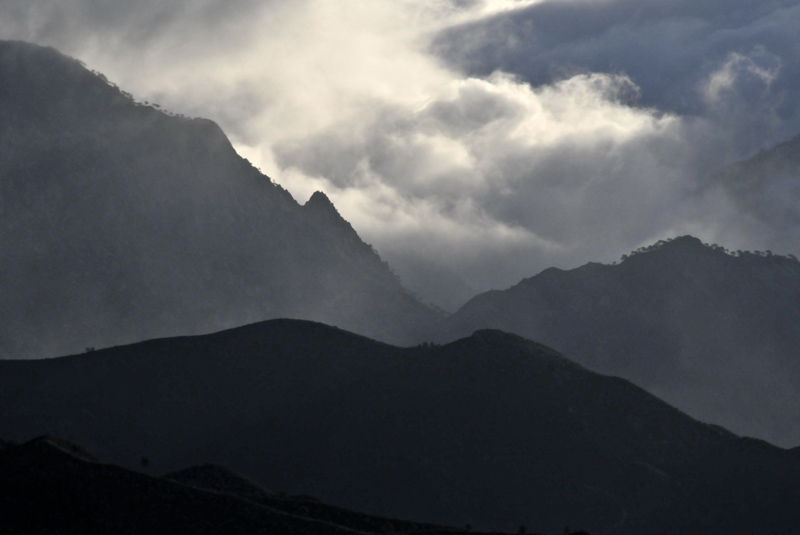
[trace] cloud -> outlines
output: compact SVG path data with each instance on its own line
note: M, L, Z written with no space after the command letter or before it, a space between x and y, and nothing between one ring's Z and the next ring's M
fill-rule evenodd
M536 86L581 72L626 73L642 90L642 103L668 112L701 116L707 112L706 80L733 58L750 58L749 73L754 66L772 73L776 62L783 67L768 86L773 96L798 92L800 80L795 74L800 68L800 56L796 37L800 24L800 6L789 0L764 2L749 0L694 2L683 0L667 3L656 0L617 0L613 1L550 1L443 30L433 43L434 51L473 75L485 75L498 69L517 74ZM769 134L775 143L796 133L799 129L798 102L794 99L774 108L782 121L782 127ZM737 68L745 67L745 63L735 61Z
M758 101L765 95L769 94L769 90L778 77L781 63L780 58L761 49L757 49L758 54L749 56L733 52L729 54L727 59L719 69L711 73L703 86L703 95L706 101L712 106L717 106L729 99L736 93L736 100ZM745 93L755 93L750 95Z
M638 90L627 77L595 74L579 75L549 86L535 88L498 72L486 79L455 79L419 105L386 107L368 121L335 125L312 138L293 140L275 145L277 164L325 184L340 205L353 215L357 228L365 228L368 239L387 239L395 245L406 243L407 254L433 255L439 263L449 263L474 285L489 285L503 279L509 285L545 258L570 258L577 249L593 248L598 253L621 238L638 243L670 222L670 210L682 193L681 168L674 163L676 150L684 158L691 158L682 142L682 121L677 117L626 105Z
M4 0L0 36L52 45L85 61L141 100L155 101L174 111L213 119L221 124L239 151L303 201L317 188L326 192L362 236L386 256L406 258L404 265L434 265L479 290L506 286L553 264L568 268L590 260L610 261L643 244L688 230L710 241L735 234L736 206L698 187L707 172L800 131L798 108L800 7L789 1L719 0L708 2L645 0L400 0L358 3L351 0L182 0L130 2L103 0Z
M780 110L787 105L792 106L785 92L775 91L774 87L779 80L782 66L781 58L757 46L753 51L747 54L732 52L700 83L699 90L705 104L705 117L715 122L719 128L726 131L739 154L745 154L764 145L764 135L769 139L784 130Z

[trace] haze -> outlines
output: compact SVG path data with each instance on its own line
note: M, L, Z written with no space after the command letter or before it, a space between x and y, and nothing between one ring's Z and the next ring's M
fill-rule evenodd
M540 2L446 0L362 2L339 0L181 0L126 2L119 0L2 0L0 37L53 46L98 70L141 101L156 102L173 112L211 118L220 124L240 152L303 202L316 190L325 191L342 214L421 297L450 308L478 291L505 287L548 266L573 267L591 260L610 262L638 246L687 232L733 249L756 249L799 254L797 227L768 225L751 218L705 180L711 172L799 134L800 6L790 1L553 0Z

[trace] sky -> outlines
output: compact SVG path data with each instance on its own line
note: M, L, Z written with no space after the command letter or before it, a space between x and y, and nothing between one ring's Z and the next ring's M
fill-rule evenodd
M155 102L176 113L210 118L221 125L239 152L304 203L316 189L325 192L365 241L371 243L410 287L424 299L450 309L477 291L505 288L548 267L574 268L589 261L612 262L629 251L667 237L688 234L732 248L800 254L796 227L772 227L753 217L720 189L708 187L708 177L719 169L800 134L800 4L784 0L391 0L139 0L0 0L0 37L53 46L102 73L140 101Z

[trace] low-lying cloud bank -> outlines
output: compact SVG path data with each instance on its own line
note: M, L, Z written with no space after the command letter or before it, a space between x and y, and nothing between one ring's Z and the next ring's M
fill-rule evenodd
M680 195L682 185L674 167L675 152L681 153L682 122L675 117L629 107L620 100L636 90L628 78L604 75L580 75L547 87L533 88L506 75L495 74L486 79L455 79L420 105L386 107L365 121L335 125L314 136L275 145L277 164L335 187L342 209L353 215L356 226L385 237L410 255L432 256L459 268L474 284L489 285L503 276L508 284L533 269L532 265L571 254L578 244L596 255L613 244L622 235L638 242L672 221L668 211ZM628 223L646 220L646 228Z
M754 225L719 191L702 186L707 173L800 132L798 90L800 8L788 1L664 2L653 0L552 0L548 1L412 0L360 3L345 0L140 2L73 0L54 4L40 0L6 0L0 36L51 45L80 58L142 100L155 101L176 112L209 117L221 123L240 151L303 201L316 189L323 189L363 237L389 258L404 258L401 274L433 266L438 274L450 272L472 290L506 286L551 265L572 266L591 260L611 261L637 246L671 235L690 232L733 248L754 248L796 253L797 231ZM458 298L427 288L428 298L452 304Z

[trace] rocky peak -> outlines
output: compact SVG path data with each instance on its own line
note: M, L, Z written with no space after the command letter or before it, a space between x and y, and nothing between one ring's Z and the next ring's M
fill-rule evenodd
M332 323L389 341L405 343L436 314L407 294L389 268L343 218L324 194L317 192L304 207L236 152L220 127L211 120L184 117L136 100L104 77L56 50L26 43L0 41L0 179L5 191L0 203L0 239L7 254L0 260L0 272L15 285L0 304L0 353L5 357L42 357L174 334L196 334L270 318L290 316Z
M324 211L335 214L338 216L339 214L335 207L328 197L321 191L315 191L304 206L308 209L320 211Z

